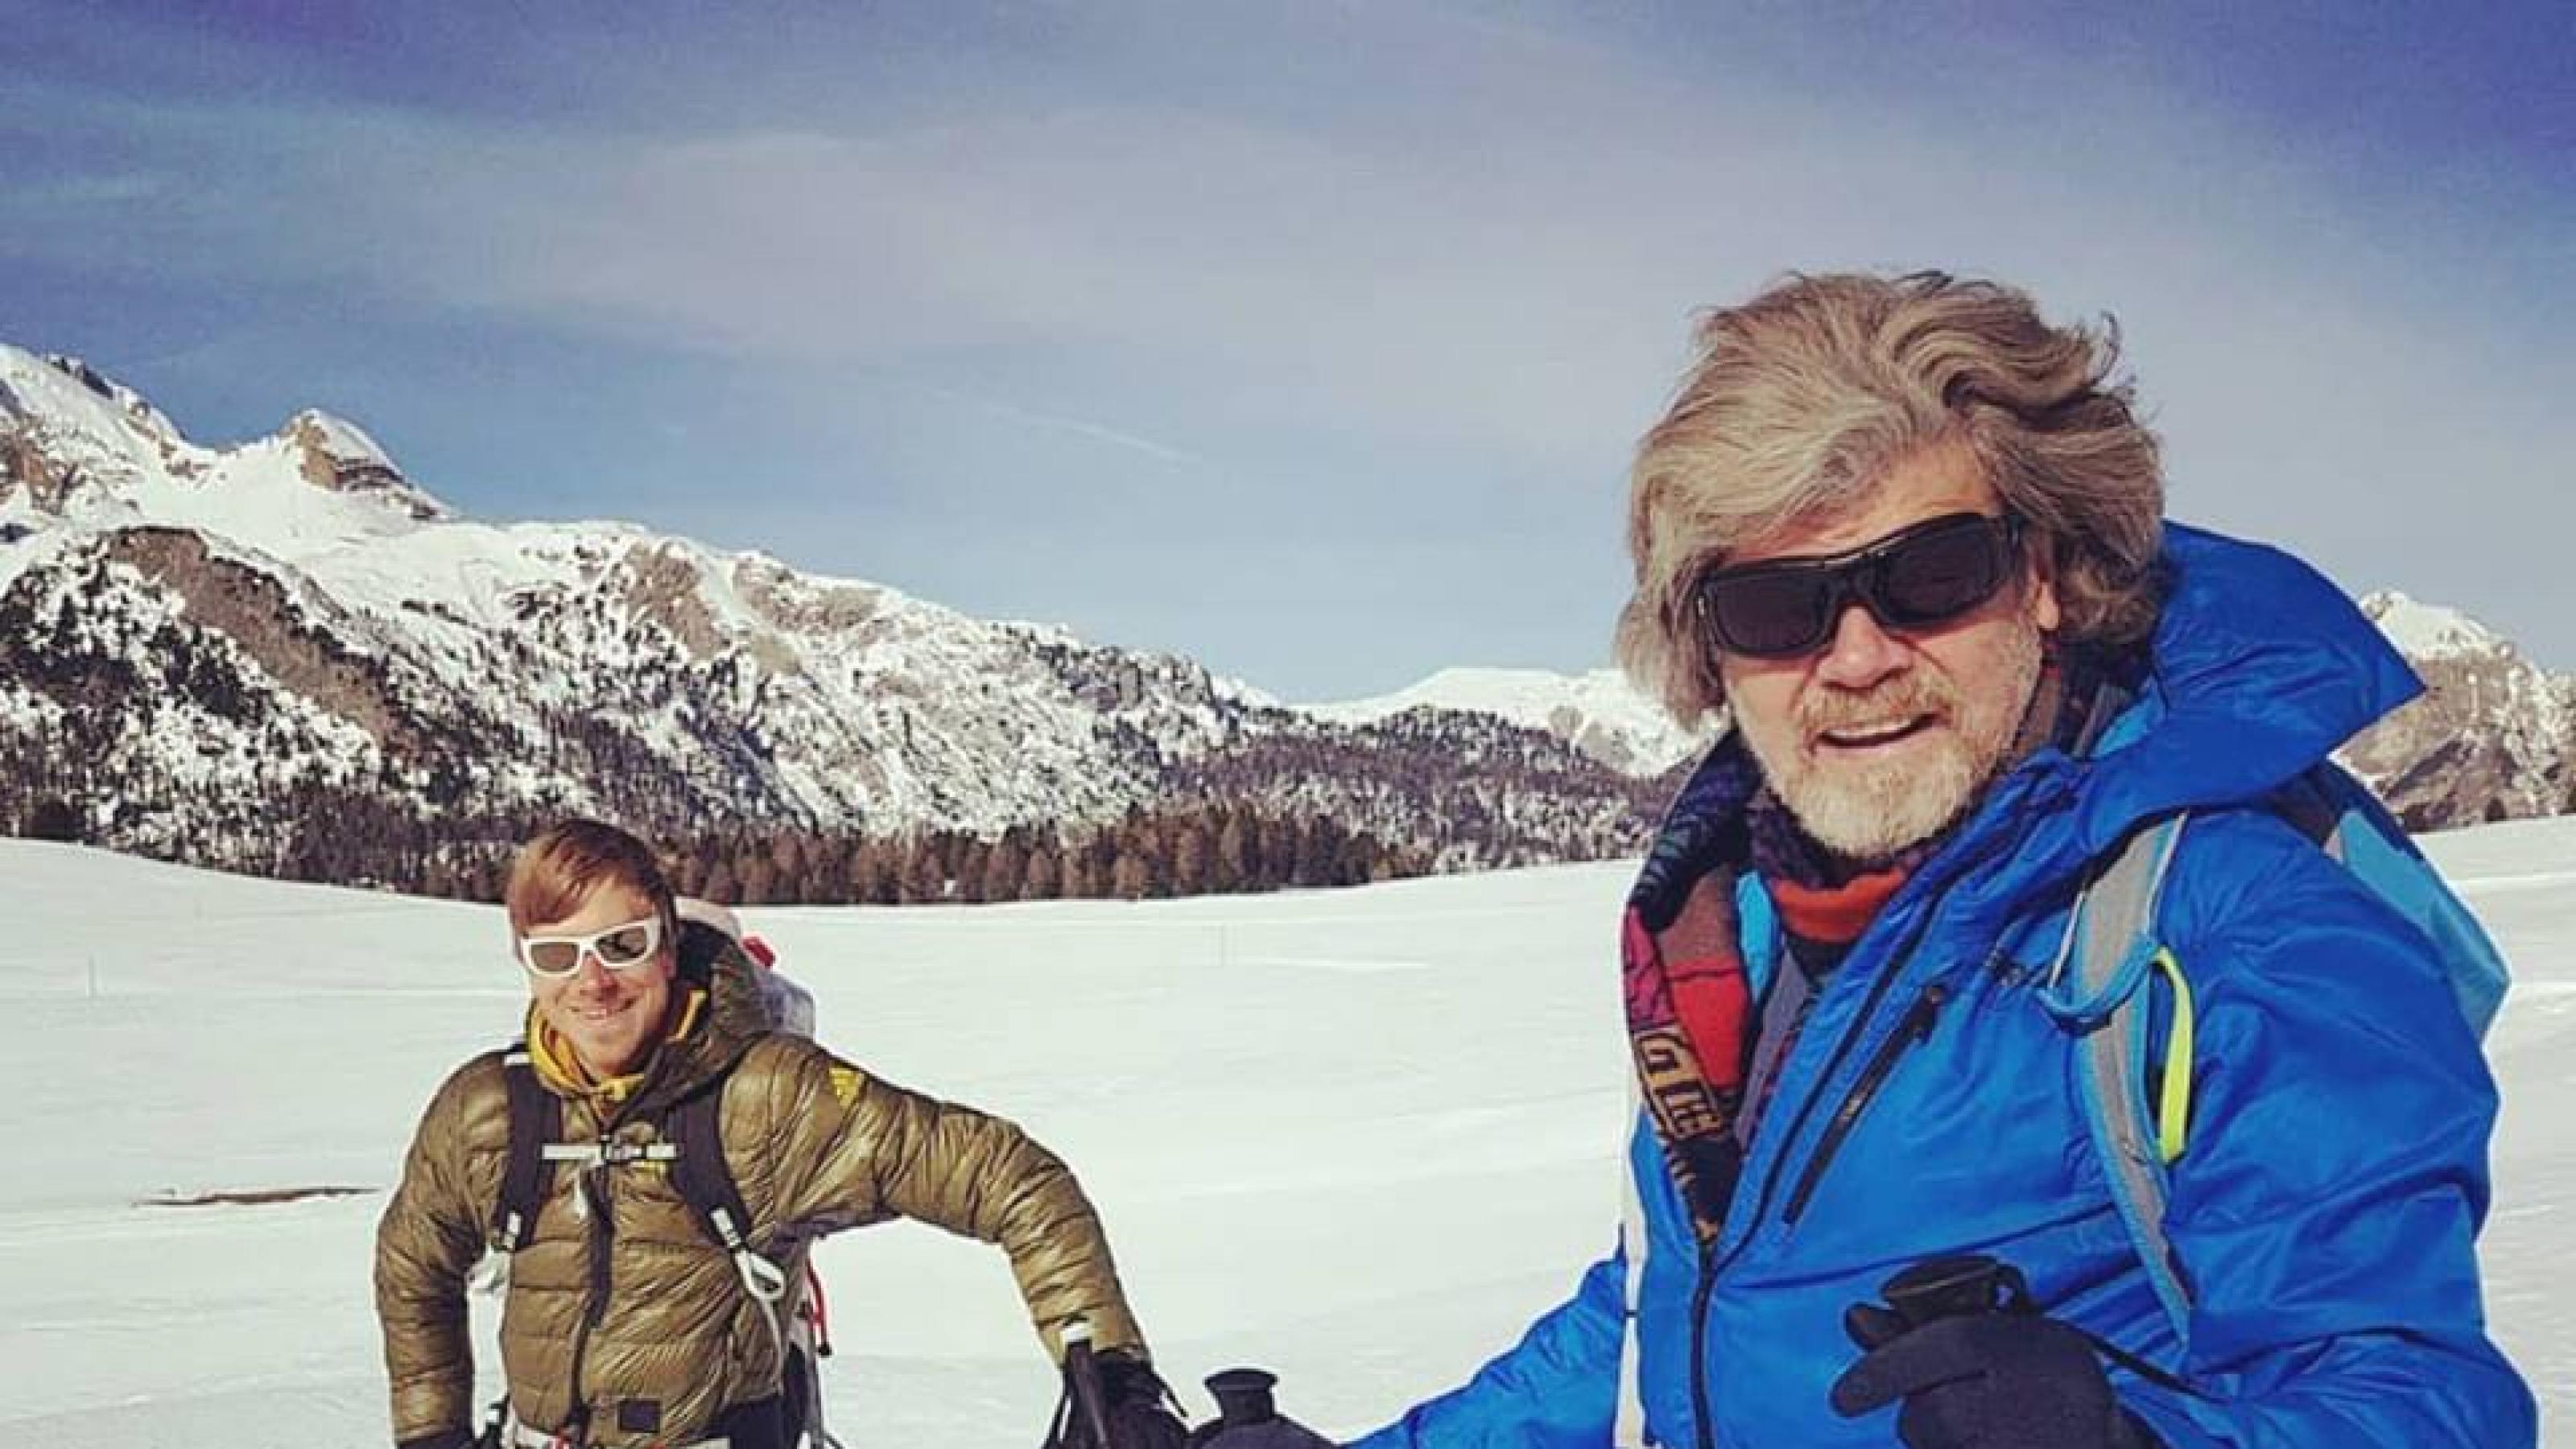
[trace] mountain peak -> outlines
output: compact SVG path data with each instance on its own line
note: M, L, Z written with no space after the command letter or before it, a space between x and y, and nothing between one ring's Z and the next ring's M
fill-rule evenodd
M2405 656L2415 660L2477 657L2517 652L2509 641L2457 609L2419 602L2401 591L2382 589L2361 597L2359 607Z
M399 476L399 471L384 448L356 424L338 416L318 409L307 408L295 414L280 432L345 465L374 467Z
M66 354L34 354L0 342L0 427L25 429L47 426L129 446L138 440L152 450L178 446L181 436L173 423L136 392L103 373L79 357Z
M76 383L127 421L160 441L175 443L181 438L176 425L133 389L102 373L82 358L66 354L44 354L43 362Z
M1573 676L1543 669L1449 666L1392 695L1308 707L1318 717L1349 724L1364 724L1420 707L1488 715L1554 736L1613 769L1635 776L1653 776L1690 756L1706 743L1708 734L1681 730L1656 701L1636 691L1619 669L1604 667Z
M422 522L453 516L451 509L411 484L381 445L355 423L315 408L297 412L277 435L293 453L298 470L307 483L329 492L380 497Z

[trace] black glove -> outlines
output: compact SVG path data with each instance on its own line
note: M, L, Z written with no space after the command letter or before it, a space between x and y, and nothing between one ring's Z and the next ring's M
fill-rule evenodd
M1912 1328L1895 1312L1860 1304L1847 1315L1847 1328L1868 1352L1832 1386L1830 1400L1837 1413L1856 1418L1901 1400L1896 1431L1909 1449L2162 1449L2161 1441L2116 1402L2091 1340L2068 1324L2031 1312L1989 1312L1943 1318Z
M1126 1350L1109 1350L1096 1358L1111 1442L1102 1449L1184 1449L1189 1432L1177 1412L1171 1392L1142 1356Z

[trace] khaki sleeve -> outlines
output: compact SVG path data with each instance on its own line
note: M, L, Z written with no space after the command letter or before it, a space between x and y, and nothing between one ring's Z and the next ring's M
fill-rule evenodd
M1067 1165L1007 1120L903 1089L837 1059L813 1044L782 1036L763 1045L782 1054L770 1083L768 1110L778 1148L781 1226L817 1232L897 1214L1003 1247L1039 1338L1051 1356L1060 1355L1062 1328L1077 1320L1088 1323L1095 1346L1144 1352L1146 1344L1121 1289L1105 1231Z
M392 1429L399 1444L450 1431L471 1433L473 1373L465 1281L483 1250L482 1209L473 1204L465 1163L476 1098L498 1096L506 1118L506 1092L488 1058L459 1070L444 1083L425 1111L405 1160L403 1175L378 1225L374 1266L374 1288L390 1391Z

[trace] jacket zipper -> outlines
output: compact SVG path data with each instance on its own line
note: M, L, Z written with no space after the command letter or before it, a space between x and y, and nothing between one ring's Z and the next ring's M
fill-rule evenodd
M1698 1449L1715 1449L1712 1419L1709 1410L1705 1355L1708 1312L1718 1274L1719 1259L1704 1247L1700 1257L1700 1273L1694 1297L1692 1316L1691 1385L1695 1433Z
M1708 1409L1705 1344L1708 1312L1716 1283L1723 1270L1754 1241L1786 1158L1771 1162L1755 1199L1752 1222L1742 1230L1735 1244L1722 1257L1703 1244L1700 1277L1693 1308L1693 1347L1690 1366L1695 1435L1699 1449L1714 1449L1714 1432ZM1981 862L1983 857L1962 862L1924 904L1912 937L1890 957L1853 1023L1826 1063L1823 1078L1829 1080L1848 1052L1855 1047L1892 986L1895 974L1927 935L1948 887ZM1901 1026L1897 1040L1904 1041L1929 1031L1929 1012L1937 1010L1940 988L1932 987L1925 994L1932 999L1929 1008L1919 999L1912 1011L1925 1013L1923 1024ZM1788 1130L1788 1141L1794 1141L1818 1100L1812 1093L1801 1105ZM1820 1168L1812 1162L1789 1215L1793 1221ZM1829 1157L1840 1136L1820 1149L1820 1155ZM1844 1116L1857 1117L1858 1111L1847 1098ZM1883 1076L1884 1071L1871 1071L1864 1077ZM1895 1053L1884 1047L1881 1054L1892 1057ZM1863 1096L1857 1106L1866 1108L1867 1098Z
M1690 1372L1698 1449L1714 1449L1714 1432L1708 1409L1707 1370L1705 1348L1708 1309L1718 1277L1755 1239L1784 1164L1786 1154L1770 1163L1754 1202L1752 1219L1726 1254L1718 1255L1703 1247L1701 1277L1695 1297ZM1887 965L1870 985L1870 992L1849 1029L1828 1058L1823 1075L1828 1080L1858 1042L1879 1009L1900 968L1922 942L1937 911L1940 897L1937 892L1925 908L1910 938L1890 956ZM1788 1124L1786 1141L1794 1141L1819 1099L1811 1093L1801 1104L1794 1120ZM1802 1207L1814 1170L1812 1162L1808 1173L1802 1175L1801 1191L1789 1217ZM1906 1040L1918 1030L1910 1020L1900 1027L1896 1041ZM1875 1060L1863 1079L1884 1075ZM1937 1010L1939 987L1926 989ZM1908 1015L1924 1009L1919 999ZM1884 1047L1880 1056L1891 1055Z
M1698 1449L1714 1449L1714 1430L1709 1414L1705 1344L1708 1309L1719 1274L1753 1242L1780 1179L1781 1161L1775 1160L1766 1172L1754 1202L1751 1223L1740 1232L1733 1247L1721 1256L1704 1246L1693 1312L1693 1348L1690 1361L1691 1387ZM1895 970L1921 939L1920 929L1906 947L1892 958L1891 965L1871 984L1870 993L1853 1025L1828 1059L1825 1074L1828 1078L1864 1032L1893 982ZM1791 1141L1798 1135L1818 1099L1810 1094L1787 1129ZM1802 1180L1801 1201L1793 1204L1791 1218L1803 1203L1803 1191L1809 1184ZM1872 1071L1864 1074L1864 1079L1881 1074L1875 1061ZM1899 1041L1911 1033L1901 1027Z
M1947 992L1942 985L1927 985L1910 1008L1895 1033L1881 1045L1828 1124L1816 1150L1804 1168L1784 1212L1784 1222L1794 1224L1800 1219L1830 1162L1909 1048L1929 1038Z
M587 1270L588 1290L582 1318L576 1326L572 1349L569 1379L570 1399L563 1431L586 1443L589 1415L583 1369L589 1335L603 1317L611 1289L611 1260L615 1228L606 1190L595 1191L596 1175L585 1173L577 1177L575 1190L584 1198L591 1226L591 1255Z

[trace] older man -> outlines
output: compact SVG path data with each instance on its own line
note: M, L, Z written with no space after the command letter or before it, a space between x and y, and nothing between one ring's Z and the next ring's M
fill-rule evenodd
M2284 818L2281 792L2416 686L2343 596L2284 555L2161 524L2160 464L2103 335L2048 325L2016 290L1918 275L1798 277L1705 322L1695 366L1635 463L1629 535L1638 586L1619 626L1622 662L1686 721L1726 705L1734 724L1679 795L1629 902L1622 961L1642 1111L1629 1162L1635 1209L1620 1251L1472 1382L1363 1442L1367 1449L1652 1444L1761 1449L1904 1444L1912 1449L2523 1446L2535 1441L2531 1396L2484 1334L2474 1256L2495 1092L2430 939ZM2053 995L2076 927L2070 910L2126 840L2176 820L2153 896L2154 968L2124 975L2152 1045L2128 1102L2154 1092L2165 1151L2150 1175L2120 1179L2100 1145L2104 1097L2084 1068L2099 1021Z
M486 1053L455 1071L430 1102L379 1230L375 1273L396 1441L406 1449L460 1449L474 1442L466 1289L469 1272L489 1248L509 1267L500 1336L509 1410L496 1438L512 1446L786 1449L802 1441L803 1403L788 1369L787 1295L814 1237L903 1215L1002 1246L1042 1342L1053 1352L1077 1324L1099 1350L1116 1444L1177 1447L1183 1432L1149 1366L1098 1220L1068 1169L1011 1123L893 1086L798 1036L768 1031L743 953L721 933L685 923L649 846L614 826L578 820L544 831L521 851L506 888L512 949L531 987L523 1050ZM701 1206L709 1199L743 1221L709 1222ZM525 1201L513 1201L513 1175L526 1168Z

